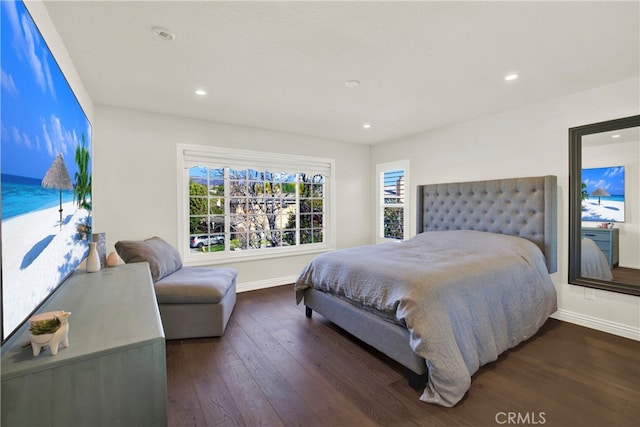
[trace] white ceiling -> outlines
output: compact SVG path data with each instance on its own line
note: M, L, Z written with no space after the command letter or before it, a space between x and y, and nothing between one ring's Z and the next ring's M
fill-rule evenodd
M603 132L581 136L582 147L591 147L605 145L613 145L633 142L636 143L640 143L640 127L631 127L633 128L618 129L618 130Z
M45 5L94 103L361 143L378 143L477 117L559 97L640 75L640 2L500 2L414 1L334 2L93 1L45 1ZM176 40L166 41L153 37L153 26L161 26L176 34ZM362 84L356 89L345 88L344 81L357 78ZM502 78L513 71L522 74L519 80L507 82ZM199 87L209 94L200 98L193 93ZM361 128L364 122L372 123L369 130Z

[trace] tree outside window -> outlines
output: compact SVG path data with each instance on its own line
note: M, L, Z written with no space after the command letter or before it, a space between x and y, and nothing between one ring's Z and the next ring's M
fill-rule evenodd
M313 175L301 173L263 171L251 168L236 169L231 167L211 168L202 165L189 168L189 221L190 247L192 252L247 251L324 242L324 222L325 177L320 174Z

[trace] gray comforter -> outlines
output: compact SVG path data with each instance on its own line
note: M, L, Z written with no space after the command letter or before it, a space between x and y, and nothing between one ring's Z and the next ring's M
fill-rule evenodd
M604 280L612 280L613 276L609 266L608 261L604 254L593 240L586 238L582 238L581 249L581 274L583 277L594 278Z
M495 360L504 351L531 337L556 309L556 292L546 268L542 252L530 241L517 237L473 231L457 230L425 232L402 243L387 243L335 251L318 255L303 269L295 285L297 303L301 301L305 289L309 287L333 293L346 298L358 305L364 305L383 312L406 324L410 332L410 343L413 350L426 360L429 380L420 400L445 406L452 406L462 399L471 385L471 376L483 365Z

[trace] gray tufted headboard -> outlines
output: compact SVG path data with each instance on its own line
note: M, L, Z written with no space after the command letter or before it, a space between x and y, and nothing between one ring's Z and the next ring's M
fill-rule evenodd
M543 251L550 274L557 270L557 176L542 176L470 182L421 185L417 187L417 232L440 230L463 229L492 232L523 237L535 243Z

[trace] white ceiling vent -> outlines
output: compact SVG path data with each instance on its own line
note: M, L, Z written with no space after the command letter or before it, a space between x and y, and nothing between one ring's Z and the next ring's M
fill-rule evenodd
M152 28L153 35L157 37L157 38L169 41L176 39L176 35L168 30L164 28L160 27L156 27Z

